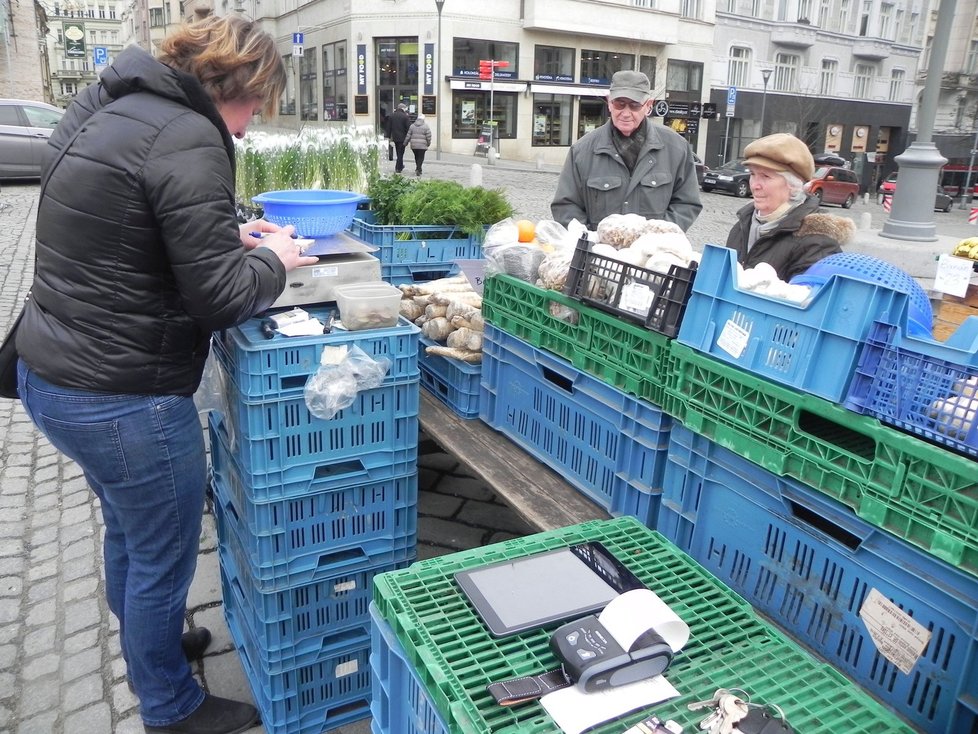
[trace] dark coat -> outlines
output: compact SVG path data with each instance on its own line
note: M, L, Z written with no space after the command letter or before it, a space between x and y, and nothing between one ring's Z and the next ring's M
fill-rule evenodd
M774 230L760 236L748 253L747 244L751 222L755 209L752 203L738 210L737 219L728 236L726 246L736 251L738 261L746 268L752 268L763 261L773 267L781 280L788 281L794 276L806 271L811 265L827 256L841 252L843 247L854 235L855 225L850 219L826 213L818 213L819 202L816 197L808 196L805 201L788 213Z
M408 132L411 122L407 112L398 107L390 116L390 132L389 136L391 140L398 144L405 144Z
M99 83L82 90L51 137L48 164L77 130L81 131L55 170L39 203L36 232L37 270L30 301L16 339L19 354L42 377L61 386L118 393L191 395L199 385L213 330L234 326L269 307L285 287L285 269L276 255L266 247L244 252L235 213L233 140L213 103L195 78L165 66L134 45L122 51Z

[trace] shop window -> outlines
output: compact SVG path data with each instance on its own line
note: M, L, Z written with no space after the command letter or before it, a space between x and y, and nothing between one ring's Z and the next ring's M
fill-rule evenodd
M621 70L635 69L635 58L634 54L584 49L581 53L581 68L580 81L585 84L595 84L610 85L611 78L614 73Z
M305 121L315 121L319 119L319 107L317 99L318 76L317 71L317 55L315 47L307 49L303 56L299 58L300 73L299 88L301 119Z
M574 49L570 48L536 45L534 59L534 79L540 81L549 81L574 82L574 66L575 54Z
M453 41L453 75L465 77L479 77L479 62L483 60L504 61L509 65L496 70L496 79L518 78L519 43L508 43L477 39L456 37Z
M606 100L599 98L581 98L579 102L579 109L577 138L579 138L604 124L608 118L608 112Z
M287 71L287 79L285 87L280 98L279 107L279 115L296 115L295 90L293 72L293 59L291 55L283 55L283 62Z
M339 120L344 121L348 119L347 47L346 40L324 45L322 54L323 64L323 96L322 100L323 120Z
M497 130L499 138L516 138L517 94L496 92L492 95L493 117L489 118L490 93L486 91L454 91L452 105L453 129L452 134L454 138L478 138L482 125L494 118L498 124Z
M532 146L570 146L570 133L572 102L573 97L568 95L537 94L533 95L533 121Z

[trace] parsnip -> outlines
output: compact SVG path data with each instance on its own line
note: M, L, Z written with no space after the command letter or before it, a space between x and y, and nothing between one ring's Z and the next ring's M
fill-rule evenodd
M482 360L482 352L474 352L462 349L455 348L444 346L428 346L425 353L453 358L468 363L479 364Z
M446 343L448 347L463 349L474 352L482 350L483 340L483 333L472 329L463 327L455 330L447 337Z
M450 322L445 317L437 317L427 321L421 328L424 336L430 339L443 342L454 329Z

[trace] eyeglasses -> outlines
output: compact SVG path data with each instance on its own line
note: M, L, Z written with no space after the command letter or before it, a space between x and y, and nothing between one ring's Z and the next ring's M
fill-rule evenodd
M640 112L646 103L639 103L626 98L617 98L610 101L612 105L617 111L622 111L627 108L633 112Z

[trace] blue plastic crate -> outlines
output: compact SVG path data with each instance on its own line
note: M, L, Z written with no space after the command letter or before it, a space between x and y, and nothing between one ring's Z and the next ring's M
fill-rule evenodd
M325 461L342 462L376 451L410 448L418 443L419 380L415 379L359 392L351 405L338 412L329 420L317 418L309 410L303 396L249 403L232 386L228 386L227 414L225 418L231 450L246 474L284 471L286 480L307 478L309 466L317 466Z
M891 288L842 275L832 275L803 305L740 289L736 282L737 264L735 251L708 243L704 249L677 339L680 343L773 381L840 403L844 401L864 340L875 320L902 324L906 319L908 295Z
M384 481L416 471L417 461L417 442L384 450L379 450L337 461L328 459L320 462L264 472L246 472L237 461L232 468L241 475L243 495L251 502L263 502L302 496L308 493L352 487ZM214 410L208 414L208 422L212 469L215 473L231 471L229 463L234 460L230 445L231 440L222 416Z
M378 248L374 254L382 264L427 264L450 263L459 259L481 259L483 255L482 244L484 232L475 237L464 232L457 225L379 225L375 223L372 213L360 211L348 226L348 231L361 240Z
M302 497L259 504L248 501L243 492L241 477L236 471L213 473L214 503L220 505L223 512L231 516L239 537L254 566L260 568L274 568L276 573L286 573L295 579L305 572L316 572L324 554L336 554L353 547L369 555L387 550L391 547L416 541L417 531L418 478L416 472L380 483L316 493Z
M657 407L617 389L576 368L564 360L486 324L480 402L480 417L494 429L499 430L613 515L633 515L650 527L655 525L672 420Z
M257 591L265 593L285 590L300 584L310 584L342 574L362 571L381 565L396 565L416 558L416 534L403 535L387 540L341 548L325 548L320 552L289 561L258 558L251 548L250 535L246 529L241 527L237 517L216 486L214 507L220 553L229 555L240 573L248 575Z
M766 615L923 731L950 734L975 731L978 724L974 684L978 681L978 579L856 517L847 507L798 482L778 477L682 426L674 426L657 529ZM907 675L879 653L859 612L872 589L931 633L928 646Z
M419 340L419 365L421 372L421 385L447 405L457 414L464 419L477 419L479 415L479 404L480 384L482 368L480 364L473 364L443 356L426 354L426 346L438 345L436 341L421 336Z
M457 275L461 270L456 263L433 263L431 264L419 264L381 265L381 276L383 280L393 285L400 285L421 283Z
M262 724L268 734L318 734L370 716L371 680L369 665L370 640L368 627L354 636L342 634L333 641L326 637L320 657L314 662L283 671L274 673L264 669L257 657L255 644L234 614L225 607L225 616L232 639L238 650L243 668L261 715Z
M224 606L234 609L236 619L247 625L255 641L261 666L270 672L277 672L313 661L320 656L324 641L343 631L362 627L370 622L368 608L371 599L373 578L378 574L408 566L408 560L392 565L378 565L362 571L343 573L309 584L297 584L279 591L265 592L256 587L251 576L238 570L230 553L219 553L219 562Z
M215 355L243 396L248 400L271 399L302 396L307 379L318 370L324 346L356 346L372 357L385 357L392 362L384 383L388 384L416 377L418 373L417 352L420 329L408 320L401 318L395 327L355 331L337 331L321 336L287 337L277 333L269 340L262 334L260 318L253 318L238 326L215 333L212 344ZM307 312L322 319L335 309L326 306L304 307Z
M371 621L371 649L370 660L372 676L371 734L450 734L448 729L405 654L391 627L381 616L375 605L370 603L369 614Z
M967 455L978 458L978 317L971 316L943 343L911 336L892 325L876 323L863 349L845 405L849 410L874 416L880 420Z

